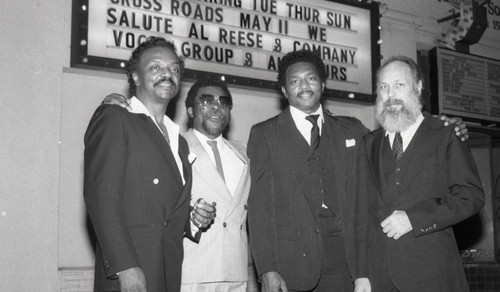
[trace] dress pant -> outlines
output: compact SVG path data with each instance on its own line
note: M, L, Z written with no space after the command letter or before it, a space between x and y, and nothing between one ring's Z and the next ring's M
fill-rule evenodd
M323 252L324 250L321 276L318 283L315 288L308 292L353 292L353 285L347 267L345 256L344 239L343 241L341 221L329 209L323 208L320 213L320 227L323 237Z

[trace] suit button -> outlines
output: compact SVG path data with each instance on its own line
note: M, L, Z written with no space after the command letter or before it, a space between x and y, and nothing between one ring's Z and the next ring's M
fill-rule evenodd
M159 179L155 178L154 180L153 178L153 183L156 184L160 183L159 182Z
M248 208L248 207L245 203L244 208L246 211Z
M319 229L315 229L315 231L314 229L315 233L319 234L320 230L319 232Z
M225 221L223 224L224 229L225 228L227 227L227 223Z
M165 221L164 224L165 228L167 225L167 223Z
M401 169L400 168L396 168L396 174L398 171L399 173Z
M397 180L395 184L398 186L400 185L400 182L398 181Z

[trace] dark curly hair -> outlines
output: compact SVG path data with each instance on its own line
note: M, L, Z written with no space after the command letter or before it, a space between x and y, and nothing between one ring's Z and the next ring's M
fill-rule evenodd
M285 86L286 82L286 70L292 65L299 62L307 62L313 64L316 68L318 72L320 78L322 82L326 82L326 67L319 54L315 52L308 50L302 49L302 50L290 52L283 56L279 64L279 67L277 80L279 87Z
M183 58L177 54L177 50L174 43L163 38L159 37L148 37L145 41L138 46L132 53L130 59L127 64L126 70L131 94L135 95L136 86L131 73L139 71L139 66L141 57L143 52L151 48L157 47L161 47L165 48L170 49L177 55L181 66L181 75L184 67Z
M195 82L192 86L187 94L187 96L185 102L186 109L190 107L194 107L195 101L198 94L199 89L201 88L213 86L211 87L218 87L222 89L229 98L230 96L231 104L231 108L232 106L232 96L225 82L219 79L215 79L210 77L203 77Z

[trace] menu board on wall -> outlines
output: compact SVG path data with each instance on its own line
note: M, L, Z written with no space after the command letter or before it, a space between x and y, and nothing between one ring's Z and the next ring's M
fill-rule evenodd
M374 73L380 62L378 4L374 3L318 0L314 1L300 0L201 0L195 1L175 0L73 0L72 31L72 66L108 70L123 70L132 50L149 36L160 36L173 41L184 58L186 70L184 77L193 79L206 74L222 77L229 83L265 88L276 88L277 69L282 56L288 52L302 49L313 50L320 54L327 67L327 89L326 96L366 102L374 102Z
M458 52L442 48L435 48L430 52L431 62L431 86L432 94L431 98L432 108L434 113L444 114L462 117L469 120L484 122L491 122L495 123L500 122L500 61Z

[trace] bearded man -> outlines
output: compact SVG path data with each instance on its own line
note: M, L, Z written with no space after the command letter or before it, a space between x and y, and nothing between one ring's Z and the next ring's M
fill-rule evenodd
M410 58L399 56L389 59L377 72L377 119L382 127L364 136L358 155L357 169L358 175L357 191L355 195L355 216L354 227L357 251L356 257L368 267L369 280L356 287L356 291L399 291L403 292L442 291L469 291L452 226L478 212L484 204L484 194L475 163L468 147L457 138L454 131L435 118L422 114L421 109L422 76L416 63Z

